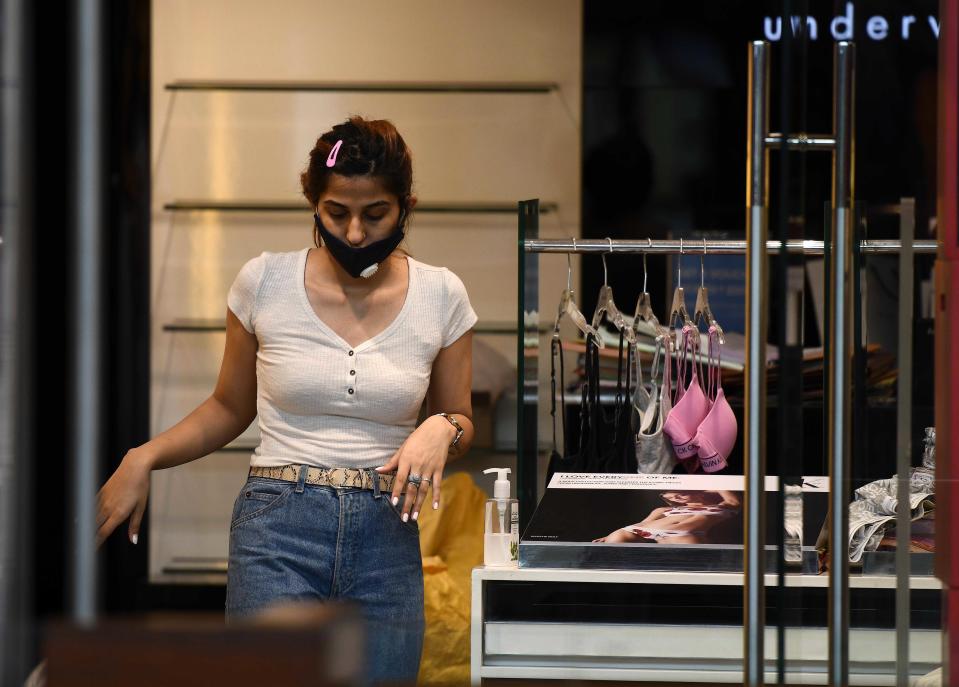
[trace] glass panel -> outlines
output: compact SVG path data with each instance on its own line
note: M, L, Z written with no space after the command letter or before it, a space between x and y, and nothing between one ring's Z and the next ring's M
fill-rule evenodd
M521 201L519 205L518 258L519 269L518 292L518 351L517 360L521 361L518 375L517 402L517 473L517 496L520 506L520 531L524 530L538 501L537 469L539 462L539 451L538 432L540 408L540 359L549 348L548 343L545 349L540 334L541 315L540 311L539 254L525 251L525 241L539 238L539 200Z

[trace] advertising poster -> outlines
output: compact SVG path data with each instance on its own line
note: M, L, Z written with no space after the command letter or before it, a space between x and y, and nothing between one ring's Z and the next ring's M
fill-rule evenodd
M742 476L712 475L667 475L556 473L521 539L520 565L560 565L565 556L587 567L629 567L661 569L670 560L676 570L741 570L743 530L744 480ZM828 504L827 477L805 477L800 485L786 485L785 557L788 562L801 563L805 554L812 557ZM769 523L775 522L779 504L778 479L766 477L766 512ZM774 552L779 538L774 528L766 525L766 546Z

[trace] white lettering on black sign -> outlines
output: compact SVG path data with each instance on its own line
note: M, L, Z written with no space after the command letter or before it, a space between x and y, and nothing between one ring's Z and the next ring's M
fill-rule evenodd
M907 15L894 19L879 15L869 16L861 26L861 30L857 32L855 4L847 1L844 13L832 18L828 25L829 33L834 40L853 40L855 36L863 34L873 41L883 41L898 29L898 34L902 40L909 40L923 30L927 30L933 38L938 39L940 28L938 18L933 15L926 16L925 28L915 15ZM790 16L788 24L793 36L808 35L810 40L817 40L820 32L818 22L814 16ZM764 36L767 40L778 41L782 39L783 17L765 17L763 21Z

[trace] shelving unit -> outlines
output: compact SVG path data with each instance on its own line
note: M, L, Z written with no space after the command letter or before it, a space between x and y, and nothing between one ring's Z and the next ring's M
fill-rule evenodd
M552 82L533 82L427 81L393 82L371 81L366 82L308 81L187 80L176 80L165 85L166 90L183 91L304 92L346 92L407 93L516 94L535 94L559 91L559 84Z
M163 330L171 332L196 333L221 332L225 331L225 320L218 318L177 318L169 322L163 324ZM512 336L516 336L516 324L507 322L478 322L474 329L475 334Z
M170 257L183 260L183 245L189 251L206 246L234 224L246 245L263 237L263 249L283 244L288 217L309 216L310 208L299 197L284 198L284 191L267 187L256 197L243 196L250 185L233 188L204 183L191 192L189 177L177 183L160 184L156 220L158 228L155 268L162 301L166 282L176 278L178 297L158 309L153 331L169 336L156 337L155 387L158 398L155 423L167 424L181 398L190 396L216 353L201 337L226 331L223 317L193 317L190 312L210 312L210 289L201 296L202 305L184 292L184 279L193 279L194 270L175 263ZM372 103L381 94L388 97L405 94L429 100L404 100L418 113L420 101L432 109L443 103L514 103L520 112L559 112L555 101L542 99L561 93L559 84L552 81L383 81L180 79L165 78L163 89L168 93L158 135L157 174L161 172L170 134L177 131L174 113L183 111L187 127L205 127L219 111L230 117L226 126L247 126L245 112L260 113L265 97L274 96L278 102L299 105L279 108L295 118L303 102L313 106L344 94L360 94ZM191 476L175 474L154 475L157 497L151 505L151 580L166 583L223 583L218 568L226 563L217 557L207 566L196 555L208 550L218 554L226 548L217 538L213 514L228 509L233 496L215 484L229 485L239 474L243 453L252 453L257 443L255 428L206 459L205 472ZM470 186L451 186L443 198L419 201L414 211L433 218L426 226L432 232L445 225L465 224L473 230L502 229L502 219L516 213L516 202L498 202L496 185L486 189L485 199L451 199L469 193ZM209 495L197 516L206 522L194 538L184 544L180 495L186 490ZM502 353L504 338L516 336L517 324L507 321L511 313L494 312L504 320L481 321L474 330L477 337L487 337L484 344ZM476 411L494 418L489 392L475 390L472 397ZM194 153L173 139L170 145L177 159ZM541 203L541 212L559 217L559 202ZM170 374L173 369L187 372L182 385ZM210 174L232 174L219 167ZM170 362L184 359L183 368ZM274 228L277 238L268 244ZM448 95L455 100L439 100Z
M165 204L162 209L173 212L199 211L222 212L310 212L309 206L305 203L268 200L246 201L199 199L173 201ZM516 210L515 203L451 202L424 202L416 204L415 213L455 214L514 214ZM554 202L546 202L542 207L544 213L556 212L559 206Z

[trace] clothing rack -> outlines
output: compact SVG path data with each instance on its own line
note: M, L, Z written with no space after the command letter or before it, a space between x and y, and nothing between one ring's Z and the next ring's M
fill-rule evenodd
M539 256L543 254L581 254L746 255L749 263L752 245L749 240L624 239L538 239L538 200L519 202L519 263L520 271L518 360L520 364L517 416L518 436L517 494L520 500L521 531L537 503L536 473L538 446L538 424L535 410L538 394L524 393L524 387L535 387L539 382L536 369L524 365L524 335L538 337L541 333L538 317L532 315L539 312ZM912 279L914 254L937 254L939 244L936 240L913 240L915 203L913 199L903 198L900 203L867 208L864 216L899 215L901 239L880 239L851 241L851 231L846 238L849 254L845 264L852 265L852 254L900 255L900 279ZM786 253L819 256L833 251L833 243L821 240L787 240L784 248L779 240L766 240L766 255ZM764 416L765 393L757 394L759 378L746 387L746 408L755 418ZM830 590L833 607L846 605L847 567L845 584L837 574L830 577ZM833 616L830 623L830 638L833 644L843 644L842 637L848 633L848 621ZM765 338L765 328L747 326L747 345L761 351L759 341ZM754 607L753 617L745 624L744 635L754 635L766 625ZM751 575L744 575L744 592L756 596L766 586L750 580L758 572L754 566ZM912 320L911 301L900 306L900 331ZM834 402L848 393L848 382L837 379L830 384L846 388L834 388ZM747 319L766 304L764 298L747 302ZM846 499L845 489L832 489L831 503ZM896 614L901 633L908 627L908 614ZM835 469L838 455L834 455L831 472L845 473L842 481L848 481L848 468ZM900 435L908 437L908 422L899 418ZM830 416L847 413L845 403L840 403ZM754 676L762 674L753 654L752 659ZM851 206L847 211L850 225L857 208ZM753 641L749 651L766 653ZM754 445L754 453L765 448L765 440ZM852 288L847 283L845 296L852 300ZM899 447L899 462L908 455ZM852 307L847 304L845 316L851 318ZM838 659L834 657L832 667L839 669ZM848 435L848 428L843 425L838 430ZM765 515L753 514L753 523ZM844 547L838 547L840 556L846 556ZM753 494L747 485L746 501ZM752 251L754 260L763 251ZM752 484L758 483L755 469ZM744 557L749 553L744 542ZM765 278L754 282L763 285ZM755 362L766 363L757 356ZM765 465L760 473L765 478ZM848 451L842 462L848 461Z
M683 239L651 240L620 240L588 239L579 240L565 239L528 239L523 241L524 250L528 253L597 254L744 254L748 252L748 242L744 240L688 240ZM859 251L864 254L899 254L902 248L900 240L860 240ZM786 242L786 253L810 255L824 255L826 242L819 240L793 240ZM933 254L937 251L937 242L933 240L920 240L912 243L911 250L916 253ZM767 253L774 254L781 252L781 241L767 240Z

